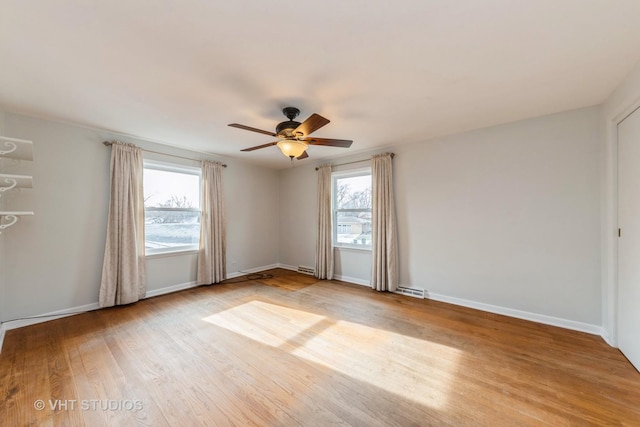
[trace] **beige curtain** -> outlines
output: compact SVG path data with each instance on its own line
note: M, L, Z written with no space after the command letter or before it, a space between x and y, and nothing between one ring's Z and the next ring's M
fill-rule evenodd
M143 184L143 162L141 150L134 145L115 142L112 145L110 171L110 197L106 241L99 300L99 306L104 307L133 303L144 297L146 292L144 217Z
M226 227L225 208L222 183L222 163L209 161L202 161L202 171L201 226L197 272L197 284L211 284L220 282L226 279Z
M321 279L325 279L332 280L333 274L332 226L331 193L331 165L326 165L318 168L318 220L316 250L315 277Z
M397 263L397 238L395 209L392 178L392 156L389 152L381 155L373 156L372 161L372 263L371 288L380 291L396 291L398 282Z

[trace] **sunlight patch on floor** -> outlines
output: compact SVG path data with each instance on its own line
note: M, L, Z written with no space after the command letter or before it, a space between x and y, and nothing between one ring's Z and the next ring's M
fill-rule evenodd
M279 347L306 330L325 319L326 317L277 305L256 301L246 303L204 318L203 320L244 336L261 343L274 347Z
M462 351L451 347L382 329L342 320L337 321L320 315L259 301L252 301L208 317L203 320L267 345L280 348L292 354L421 404L441 410L447 405L451 383L456 374Z

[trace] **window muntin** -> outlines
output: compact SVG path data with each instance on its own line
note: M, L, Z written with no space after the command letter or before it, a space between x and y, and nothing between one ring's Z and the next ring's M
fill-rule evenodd
M145 239L145 249L147 254L163 253L197 249L200 235L200 169L145 161L144 166L144 181Z
M371 249L371 172L369 168L346 172L340 172L332 174L333 210L333 245L337 247L344 247L364 249Z

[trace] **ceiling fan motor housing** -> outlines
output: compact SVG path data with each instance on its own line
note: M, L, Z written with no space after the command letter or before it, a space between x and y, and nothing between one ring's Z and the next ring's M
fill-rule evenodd
M300 114L300 109L293 107L286 107L282 109L283 114L290 120L279 123L276 127L276 134L280 137L286 138L290 138L294 136L293 131L301 124L293 120Z
M278 124L276 128L276 134L280 137L287 138L294 137L293 132L301 123L291 120L285 121Z

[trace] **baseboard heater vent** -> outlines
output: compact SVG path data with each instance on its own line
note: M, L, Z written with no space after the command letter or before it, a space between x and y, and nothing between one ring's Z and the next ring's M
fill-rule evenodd
M396 293L421 299L425 299L425 293L424 289L420 289L403 287L398 287L395 292Z
M297 271L297 272L313 276L315 273L315 269L310 267L302 266L298 266Z

